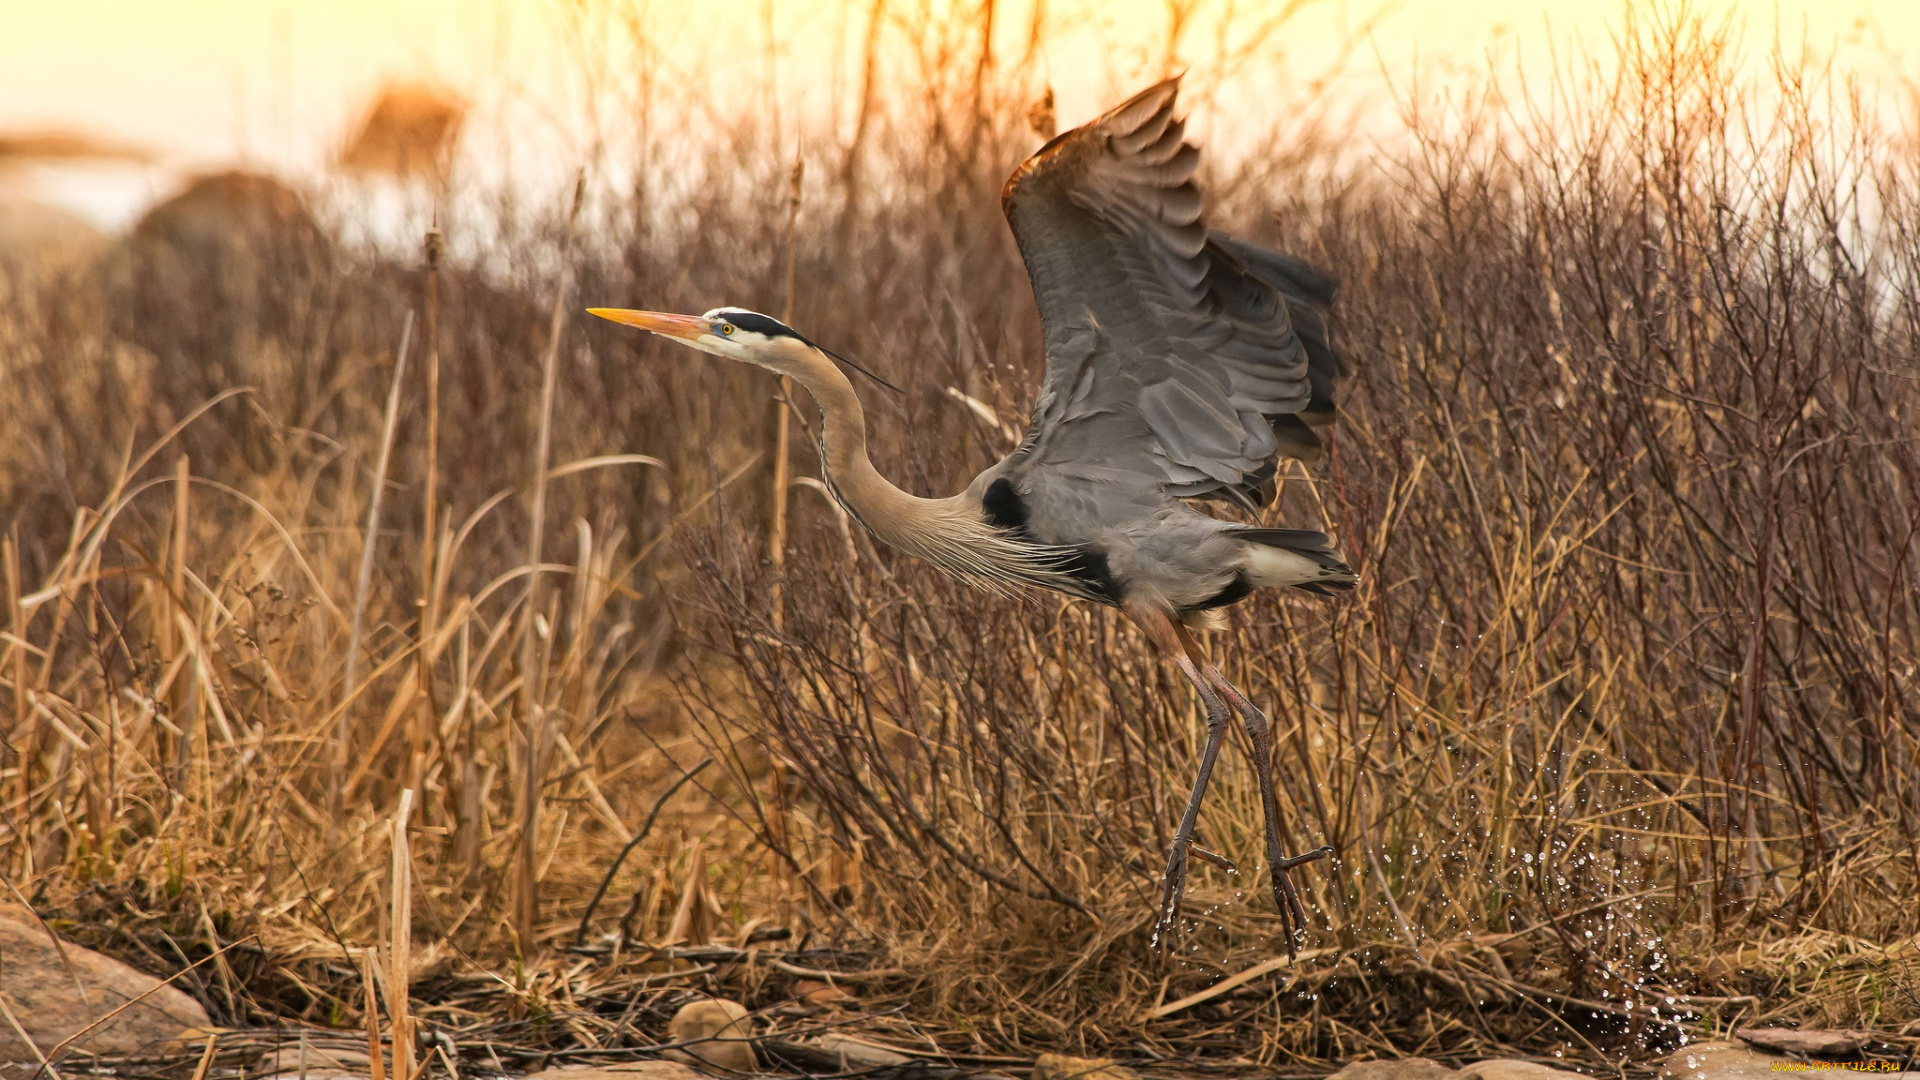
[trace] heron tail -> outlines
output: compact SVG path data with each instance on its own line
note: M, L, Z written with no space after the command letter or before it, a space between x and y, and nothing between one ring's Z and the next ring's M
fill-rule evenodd
M1359 577L1339 556L1330 537L1319 531L1270 528L1233 529L1230 535L1247 543L1246 558L1242 571L1251 585L1267 587L1290 587L1321 595L1332 595L1338 590L1351 590Z

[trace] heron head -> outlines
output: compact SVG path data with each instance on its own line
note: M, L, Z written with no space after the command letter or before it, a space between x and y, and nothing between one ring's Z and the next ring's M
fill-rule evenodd
M697 316L614 308L588 308L590 314L618 323L638 327L678 341L699 350L789 375L798 373L811 353L820 352L849 366L898 394L899 388L848 358L816 345L785 324L769 316L741 308L719 307Z
M786 373L794 345L811 347L811 343L778 320L763 314L739 308L720 307L697 316L612 308L589 308L589 313L608 320L641 328L679 341L698 350Z

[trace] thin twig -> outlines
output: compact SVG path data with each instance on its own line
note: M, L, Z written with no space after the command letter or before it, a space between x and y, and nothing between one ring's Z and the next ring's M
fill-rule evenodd
M545 710L536 663L536 622L539 618L548 462L558 361L570 291L570 270L574 230L584 197L585 177L583 169L577 176L563 244L561 273L550 313L547 345L543 358L527 562L529 573L522 614L519 647L519 711L524 733L520 828L515 867L515 927L523 959L531 954L538 912L537 849L542 769L545 735ZM558 635L559 627L549 627L549 634Z
M396 425L403 377L413 329L414 315L410 309L406 316L386 406L381 438L369 499L367 521L356 584L341 693L341 702L351 701L357 689L357 670L364 618L378 538L381 506ZM337 817L342 808L338 806L350 747L350 711L343 708L337 720L336 743L337 767L333 781L334 809Z
M769 584L768 601L772 621L777 631L783 624L784 613L782 576L784 572L791 463L790 443L792 379L783 374L779 379L779 391L775 404L775 433L771 451L773 464L772 509L768 538ZM781 321L790 324L794 305L797 261L797 220L801 199L804 159L796 157L789 179L789 195L787 211L785 285Z
M664 805L684 786L691 781L703 770L714 763L711 757L704 759L685 772L656 800L642 826L620 851L607 870L583 913L575 934L575 945L584 944L592 917L625 859L648 835Z

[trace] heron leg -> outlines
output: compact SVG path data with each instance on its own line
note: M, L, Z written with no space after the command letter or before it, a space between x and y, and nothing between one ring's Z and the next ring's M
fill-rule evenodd
M1201 698L1207 714L1207 735L1193 789L1168 853L1168 861L1163 880L1163 895L1151 935L1151 944L1158 945L1178 915L1199 811L1222 743L1230 715L1226 702L1215 692L1199 667L1199 659L1183 644L1181 631L1168 613L1148 605L1130 603L1124 608L1153 644L1172 655Z
M1281 840L1281 819L1273 768L1273 734L1270 719L1214 671L1213 677L1241 717L1251 739L1255 770L1258 778L1264 818L1267 853L1271 870L1270 885L1273 891L1290 957L1295 954L1297 941L1306 928L1306 917L1289 872L1294 867L1328 857L1334 850L1326 846L1293 857L1285 856Z
M1188 657L1181 655L1178 659L1179 665L1200 694L1207 713L1207 735L1193 789L1172 843L1163 882L1163 896L1151 937L1151 944L1157 945L1176 919L1184 889L1192 840L1199 812L1223 739L1229 717L1228 706L1212 689L1205 678Z
M1252 743L1253 762L1259 785L1265 826L1265 838L1273 891L1290 957L1296 954L1296 941L1306 928L1305 914L1289 872L1294 867L1329 857L1334 851L1329 845L1296 856L1285 856L1281 839L1281 819L1273 768L1273 727L1267 715L1236 689L1211 663L1202 660L1197 664L1201 674L1240 716ZM1183 645L1195 653L1198 648L1182 627Z

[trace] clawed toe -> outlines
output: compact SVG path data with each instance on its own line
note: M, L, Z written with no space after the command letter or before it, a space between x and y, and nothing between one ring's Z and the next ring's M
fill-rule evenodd
M1334 848L1328 844L1298 856L1283 858L1277 861L1276 869L1283 871L1292 869L1297 866L1327 858L1334 854Z
M1150 938L1150 945L1158 946L1162 939L1171 929L1173 922L1177 918L1185 882L1189 844L1176 844L1170 856L1163 880L1163 896Z
M1239 870L1237 864L1223 855L1207 849L1197 844L1190 844L1190 855L1201 859L1230 874L1237 874Z
M1163 882L1163 897L1153 929L1151 943L1156 945L1171 928L1178 915L1184 887L1189 858L1196 857L1212 864L1229 873L1237 874L1239 869L1236 863L1222 855L1189 841L1171 854ZM1318 857L1316 853L1304 858Z
M1288 872L1298 866L1330 857L1335 850L1330 846L1323 846L1298 856L1273 858L1272 863L1272 888L1276 904L1282 918L1282 926L1289 958L1296 956L1296 940L1305 932L1306 916Z

